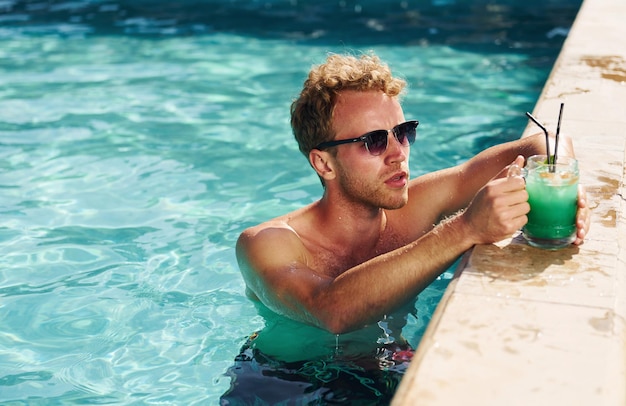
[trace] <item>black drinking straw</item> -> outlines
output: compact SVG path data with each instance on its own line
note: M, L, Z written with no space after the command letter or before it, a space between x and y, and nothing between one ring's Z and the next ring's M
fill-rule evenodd
M535 118L528 112L526 112L526 116L529 118L542 129L545 134L546 146L548 165L550 162L550 158L549 139L548 130Z
M552 164L556 165L559 139L560 128L562 115L564 106L564 102L560 104L560 109L557 126L555 138L555 151Z

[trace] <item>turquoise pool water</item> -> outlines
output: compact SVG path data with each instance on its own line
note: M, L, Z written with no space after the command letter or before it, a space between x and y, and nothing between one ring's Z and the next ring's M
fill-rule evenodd
M234 255L234 242L242 229L315 200L321 193L319 181L297 149L290 132L288 110L311 64L322 62L328 52L374 50L411 84L404 103L406 117L420 120L418 138L411 152L412 176L462 161L486 146L518 137L527 122L523 112L531 111L580 3L567 0L489 3L456 1L382 2L199 1L170 3L151 1L8 1L0 1L0 299L0 404L215 404L231 383L225 373L249 335L265 326L267 319L245 298ZM415 347L452 274L448 272L416 299L416 314L409 316L402 335Z

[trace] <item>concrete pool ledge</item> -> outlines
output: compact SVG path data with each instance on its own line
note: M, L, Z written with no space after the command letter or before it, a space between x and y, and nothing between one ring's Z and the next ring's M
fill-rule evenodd
M491 245L477 246L465 256L438 307L391 405L626 405L626 188L624 184L626 154L626 27L622 22L626 12L625 0L585 0L533 112L549 128L555 130L560 102L565 103L561 131L573 137L581 172L581 183L586 186L592 215L592 227L584 245L551 252L529 247L519 236ZM533 123L523 133L537 132Z

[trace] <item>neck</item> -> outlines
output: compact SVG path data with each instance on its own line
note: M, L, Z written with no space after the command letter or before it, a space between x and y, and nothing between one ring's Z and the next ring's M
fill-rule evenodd
M387 222L387 217L384 209L342 200L342 201L331 199L325 194L322 199L318 202L317 207L319 211L321 220L320 227L324 229L324 233L333 241L333 244L340 245L344 247L361 247L365 249L372 249L378 244L386 228Z

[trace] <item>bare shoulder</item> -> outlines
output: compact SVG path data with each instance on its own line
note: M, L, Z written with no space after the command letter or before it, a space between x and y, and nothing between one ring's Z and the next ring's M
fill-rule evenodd
M261 299L261 295L268 290L268 286L274 286L279 279L280 274L293 263L306 261L306 250L296 231L284 220L278 218L244 230L239 237L236 246L236 252L238 264L247 286L249 295Z
M297 233L295 224L299 224L306 223L306 214L310 208L305 207L292 212L288 213L244 230L239 237L237 242L236 251L240 266L242 261L247 265L257 268L264 264L270 264L272 261L282 263L287 259L296 257L306 252L301 236Z
M239 242L245 242L256 239L271 236L275 234L282 235L286 233L294 233L294 232L287 222L279 218L277 218L245 229L240 235Z
M275 219L244 230L239 237L236 246L236 252L240 267L251 268L261 270L266 267L276 263L282 263L285 259L297 257L302 251L304 247L299 237L296 232L287 222L280 219Z
M312 256L296 231L289 224L289 218L279 218L244 230L237 241L236 252L240 270L246 284L247 293L252 299L260 301L275 312L297 320L314 324L319 324L318 320L310 315L307 309L315 303L315 297L321 286L329 282L329 278L315 272L309 265L312 260Z

